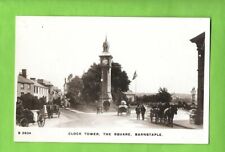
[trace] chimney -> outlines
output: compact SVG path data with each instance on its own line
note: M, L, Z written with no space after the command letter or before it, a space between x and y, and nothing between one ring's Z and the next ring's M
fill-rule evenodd
M36 78L30 78L31 80L36 81Z
M22 69L22 76L25 78L27 78L27 70L26 69Z
M42 79L37 79L37 82L43 84L44 82L44 80Z

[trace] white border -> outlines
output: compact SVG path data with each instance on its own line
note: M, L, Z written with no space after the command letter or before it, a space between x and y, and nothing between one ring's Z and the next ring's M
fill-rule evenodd
M204 90L204 116L203 129L144 129L137 131L126 129L126 131L115 129L108 129L104 132L118 133L129 133L133 136L113 136L115 135L107 136L103 136L104 131L94 129L82 128L25 128L16 126L16 106L14 106L14 141L17 142L70 142L93 143L157 143L180 144L209 144L209 70L210 62L209 64L210 56L210 21L209 17L204 19L208 21L209 26L207 31L205 31L205 67ZM84 132L99 132L100 136L73 135L73 136L68 135L69 132L80 132L84 135ZM158 133L162 136L135 136L135 133ZM14 94L15 104L17 99L16 93L17 95L17 74L15 71ZM30 132L32 135L18 135L18 132ZM161 16L160 19L164 19ZM17 62L15 59L15 65Z

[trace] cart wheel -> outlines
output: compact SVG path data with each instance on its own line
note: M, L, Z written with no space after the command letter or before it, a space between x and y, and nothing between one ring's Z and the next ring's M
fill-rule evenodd
M43 127L45 124L45 120L44 116L40 115L38 118L38 121L37 122L39 127Z
M28 123L29 124L27 119L26 118L22 118L20 121L20 126L24 127L28 127Z

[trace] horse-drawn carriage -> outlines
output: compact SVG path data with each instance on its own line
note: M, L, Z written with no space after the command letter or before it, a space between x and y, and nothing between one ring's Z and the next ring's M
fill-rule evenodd
M154 121L154 123L158 123L159 119L159 115L160 109L155 107L151 109L150 110L150 120L153 124Z
M172 127L173 127L173 120L175 113L176 115L178 110L176 105L171 105L161 106L163 105L155 107L154 107L150 109L150 119L151 123L162 124Z
M126 113L126 115L130 115L131 112L129 106L127 106L125 101L121 101L121 105L118 106L117 114L118 116L124 114L122 113Z
M50 103L49 102L46 106L48 118L53 118L54 114L59 118L60 116L60 110L59 105Z
M17 111L16 116L16 123L20 126L24 127L28 127L30 123L32 123L34 124L36 121L39 127L43 127L45 124L45 122L44 109L36 110L32 110L32 111L26 108L27 109L22 109L19 111Z

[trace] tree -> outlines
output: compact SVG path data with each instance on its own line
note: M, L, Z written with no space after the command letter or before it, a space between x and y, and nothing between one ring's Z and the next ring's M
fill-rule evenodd
M26 110L27 107L27 109L32 110L40 109L40 106L38 98L29 93L23 95L21 95L21 98L23 106Z
M129 85L131 81L129 79L126 72L121 70L121 65L118 63L113 62L112 65L111 74L112 72L111 76L112 88L112 93L113 101L117 102L116 103L116 104L120 104L121 100L129 101L128 100L126 96L123 92L125 92L129 90Z
M117 104L115 105L120 105L122 100L126 101L128 105L129 104L131 103L128 101L128 100L127 96L119 89L117 90L113 89L112 93L113 101Z
M73 79L72 77L70 82L68 82L68 94L67 92L66 97L70 99L70 103L75 104L73 103L77 103L81 101L81 93L83 89L84 85L83 87L83 82L81 78L77 76L76 75Z
M129 89L129 85L131 81L129 79L126 72L124 71L122 71L121 66L119 63L114 63L113 61L112 66L111 76L112 86L113 90L117 91L119 90L123 92L125 92Z
M99 99L100 95L101 83L101 68L100 64L98 64L94 63L88 70L87 72L83 74L82 78L84 87L82 92L82 96L84 100L88 103L89 102L93 102Z
M172 98L170 93L168 92L166 88L159 88L159 90L157 94L157 101L165 103L167 103L171 102Z
M42 96L44 97L39 98L39 109L42 109L45 104L46 106L47 101L46 103L46 97Z
M72 100L76 101L76 96L77 98L79 91L81 96L80 100L81 99L87 103L94 102L100 98L101 92L101 65L99 64L94 63L88 70L87 72L83 74L81 80L80 78L72 79L68 84L68 86L69 84L67 97L71 99ZM113 100L117 102L119 102L122 100L126 100L126 96L122 93L126 92L129 88L130 81L128 77L126 72L121 70L121 65L118 63L112 63L111 76L111 84Z
M158 98L157 100L157 95L155 94L151 94L153 95L145 95L137 97L137 101L140 103L144 103L149 104L157 102Z

